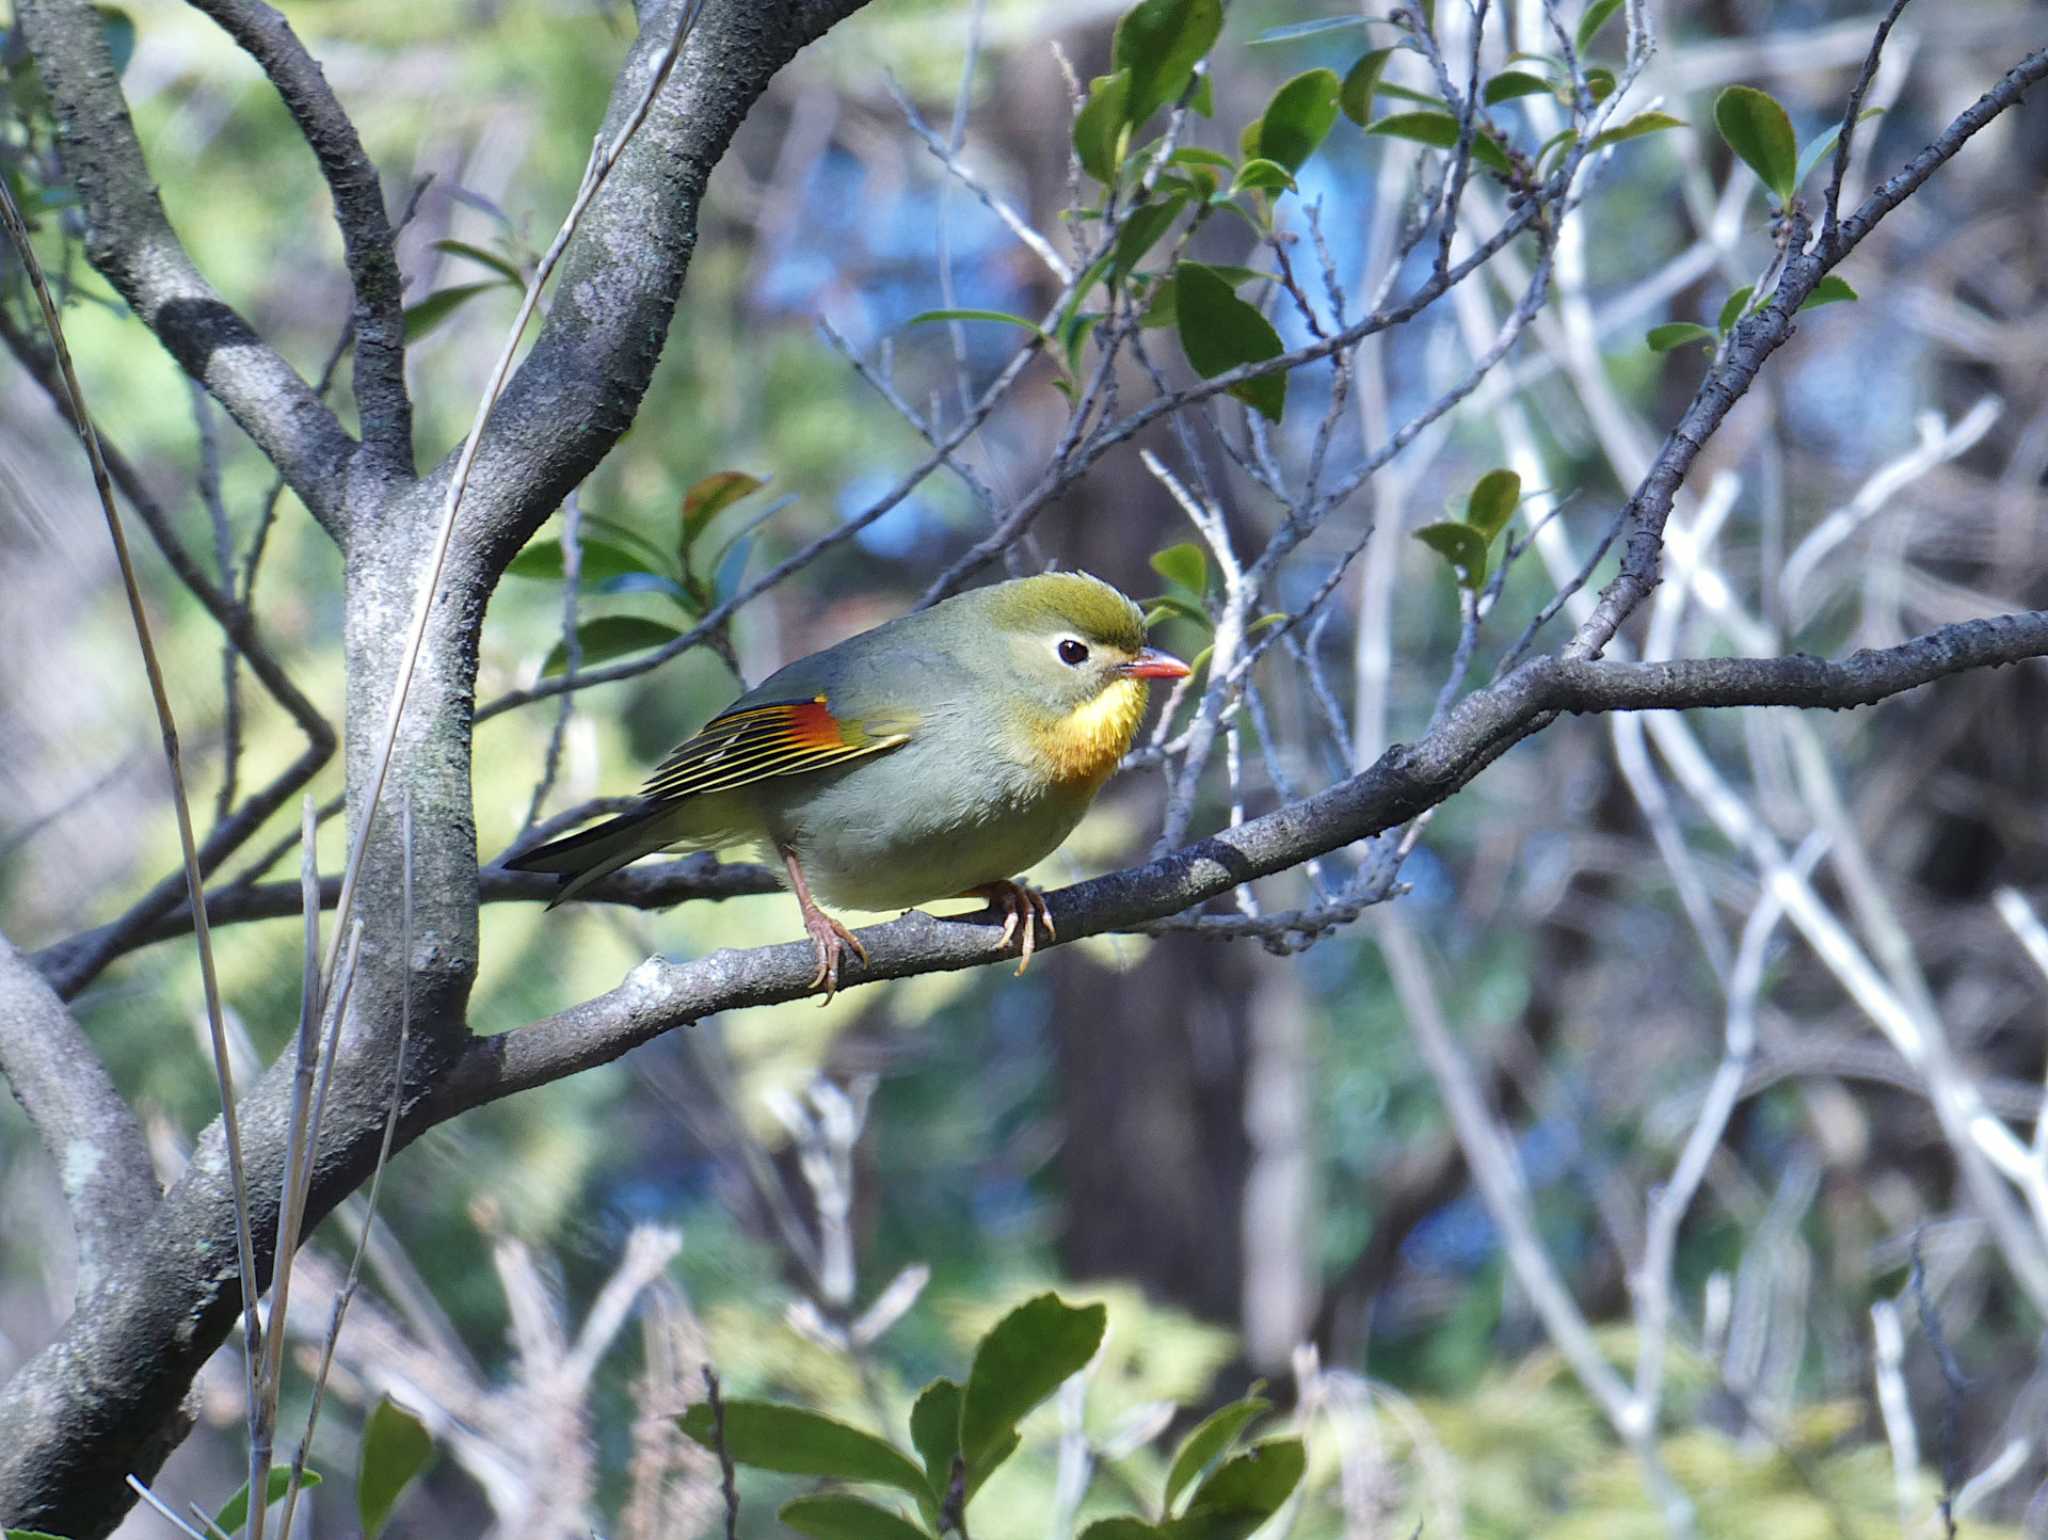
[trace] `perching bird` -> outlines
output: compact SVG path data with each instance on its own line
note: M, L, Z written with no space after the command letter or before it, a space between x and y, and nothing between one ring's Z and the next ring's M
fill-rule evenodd
M679 746L649 778L638 807L597 827L517 855L507 866L563 875L556 905L641 856L660 851L753 845L781 860L817 954L816 986L835 992L846 948L868 961L862 944L817 902L877 910L951 897L981 897L1005 915L999 949L1022 927L1022 967L1031 958L1038 924L1053 932L1043 897L1013 879L1065 840L1131 745L1146 708L1149 679L1187 676L1184 662L1147 646L1142 612L1116 588L1083 573L1057 572L991 585L896 619L783 667Z

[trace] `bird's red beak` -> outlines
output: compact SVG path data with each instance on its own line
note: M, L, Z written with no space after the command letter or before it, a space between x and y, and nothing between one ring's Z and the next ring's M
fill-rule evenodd
M1117 673L1124 677L1144 679L1169 679L1186 677L1191 671L1188 665L1179 659L1160 650L1148 647L1141 650L1134 658L1118 667Z

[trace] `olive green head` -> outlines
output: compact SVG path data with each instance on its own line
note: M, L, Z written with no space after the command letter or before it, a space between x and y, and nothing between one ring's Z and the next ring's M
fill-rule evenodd
M961 595L959 601L977 610L985 621L1010 676L1040 708L1063 712L1090 702L1121 681L1174 676L1185 671L1177 662L1147 648L1143 613L1134 602L1107 583L1081 572L1053 572L1002 583Z

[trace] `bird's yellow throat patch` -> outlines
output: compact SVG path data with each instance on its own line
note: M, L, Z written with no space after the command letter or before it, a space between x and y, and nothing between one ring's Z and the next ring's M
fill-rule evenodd
M1148 692L1144 680L1117 678L1085 704L1041 727L1037 734L1038 746L1045 755L1053 778L1060 783L1099 782L1107 778L1128 751L1145 712Z

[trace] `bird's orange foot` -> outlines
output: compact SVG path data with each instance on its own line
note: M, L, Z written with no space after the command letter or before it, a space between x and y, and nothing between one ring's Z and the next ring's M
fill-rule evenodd
M804 914L805 927L816 951L819 966L809 985L812 990L824 985L824 994L820 1001L821 1006L830 1002L837 990L842 959L849 948L864 965L870 961L866 948L853 933L837 920L816 907L808 907Z
M1022 976L1035 952L1038 928L1042 926L1047 940L1056 939L1057 932L1046 898L1037 890L1021 882L1003 881L980 886L963 895L984 897L991 910L1003 913L1004 921L997 949L1004 950L1021 929L1020 963L1016 973Z

